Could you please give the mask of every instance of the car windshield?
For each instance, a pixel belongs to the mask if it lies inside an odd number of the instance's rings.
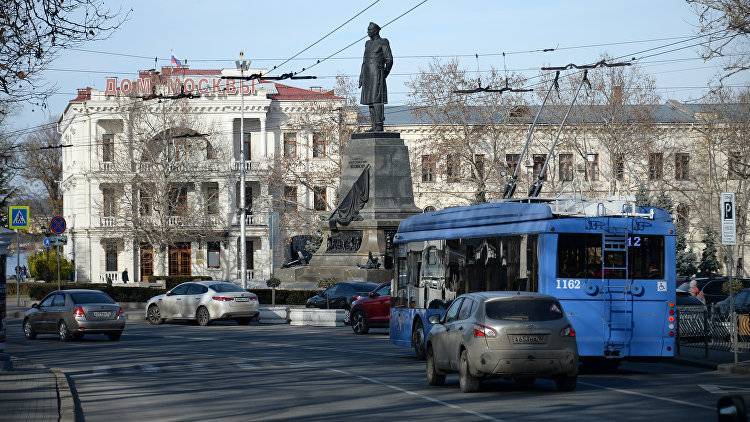
[[[545,321],[561,319],[563,316],[561,305],[556,301],[551,299],[541,299],[532,298],[528,299],[513,299],[497,300],[486,302],[485,307],[486,316],[491,319],[498,320],[529,321]]]
[[[110,304],[114,302],[109,296],[103,293],[97,292],[81,292],[77,293],[71,293],[70,295],[72,299],[75,304],[94,304],[103,303]]]
[[[219,283],[210,285],[210,288],[216,292],[220,293],[235,292],[245,292],[242,288],[232,283]]]

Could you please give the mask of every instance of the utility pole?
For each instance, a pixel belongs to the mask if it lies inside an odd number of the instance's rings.
[[[247,290],[246,247],[246,189],[245,184],[246,176],[244,120],[244,72],[248,70],[249,64],[244,57],[244,52],[240,51],[239,60],[236,60],[236,66],[240,71],[241,76],[240,81],[241,117],[240,122],[240,201],[240,259],[241,283],[243,288]]]
[[[20,280],[21,276],[20,257],[20,229],[16,229],[16,239],[17,243],[16,248],[17,261],[16,272],[16,306],[20,308]]]

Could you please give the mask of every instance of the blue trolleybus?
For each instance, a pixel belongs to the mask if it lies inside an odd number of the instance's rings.
[[[673,357],[675,349],[675,232],[670,214],[661,209],[637,207],[632,202],[612,200],[598,202],[579,199],[560,200],[526,199],[450,208],[408,218],[401,223],[393,241],[396,263],[390,324],[390,339],[393,344],[413,348],[418,357],[424,356],[426,334],[431,328],[428,318],[434,314],[442,314],[448,301],[464,293],[489,290],[532,291],[554,296],[559,299],[576,332],[581,359],[608,359],[612,364],[628,358]]]

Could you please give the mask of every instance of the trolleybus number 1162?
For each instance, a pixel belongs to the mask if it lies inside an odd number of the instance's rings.
[[[557,279],[556,282],[556,288],[559,289],[580,289],[581,287],[581,281],[578,279]]]

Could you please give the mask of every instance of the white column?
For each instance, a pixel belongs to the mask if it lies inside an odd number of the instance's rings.
[[[269,154],[268,153],[267,134],[266,129],[266,118],[264,115],[260,120],[260,132],[262,148],[263,156],[264,158],[268,158]]]

